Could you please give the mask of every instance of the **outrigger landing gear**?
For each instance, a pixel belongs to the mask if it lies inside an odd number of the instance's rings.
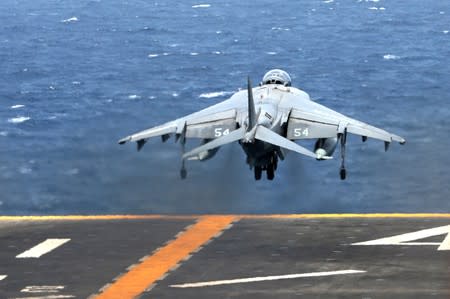
[[[345,128],[344,133],[339,134],[339,137],[341,146],[340,150],[341,156],[340,178],[341,180],[345,180],[346,178],[345,158],[345,149],[346,143],[347,131]]]
[[[180,171],[180,175],[181,179],[185,179],[187,176],[187,171],[185,167],[185,162],[183,158],[182,163],[181,169]]]

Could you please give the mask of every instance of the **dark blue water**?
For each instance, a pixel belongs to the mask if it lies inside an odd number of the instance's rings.
[[[450,212],[449,102],[450,98],[450,4],[446,1],[314,1],[209,1],[205,2],[185,1],[23,1],[3,0],[0,7],[0,214],[134,213],[266,213],[341,212]],[[339,181],[339,160],[316,162],[292,153],[280,164],[275,181],[254,181],[252,172],[246,167],[244,154],[237,145],[222,148],[215,159],[205,163],[188,163],[189,176],[186,181],[179,180],[180,152],[179,144],[151,141],[137,154],[134,145],[118,146],[116,141],[126,135],[195,111],[225,99],[227,93],[214,97],[214,92],[231,92],[245,86],[247,74],[257,82],[268,69],[283,68],[292,75],[294,85],[306,91],[319,102],[350,116],[389,130],[406,138],[408,142],[404,147],[393,143],[389,152],[384,154],[383,143],[372,140],[363,144],[358,137],[350,138],[348,146],[348,181]],[[194,6],[208,3],[207,7]]]

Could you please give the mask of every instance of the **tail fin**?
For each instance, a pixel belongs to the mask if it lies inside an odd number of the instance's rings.
[[[248,123],[247,132],[253,129],[256,124],[256,115],[254,102],[253,97],[251,82],[250,77],[248,77],[248,88],[247,86],[248,92]]]

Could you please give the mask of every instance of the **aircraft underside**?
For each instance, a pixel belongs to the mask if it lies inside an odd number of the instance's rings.
[[[262,172],[266,170],[267,180],[273,180],[275,176],[275,172],[277,168],[278,161],[279,155],[279,147],[273,145],[271,144],[257,140],[252,143],[240,143],[243,149],[247,155],[246,163],[251,167],[249,168],[254,170],[254,174],[255,180],[260,180],[262,177]]]

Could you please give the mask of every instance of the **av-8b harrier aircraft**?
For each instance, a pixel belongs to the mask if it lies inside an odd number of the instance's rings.
[[[246,162],[254,172],[255,180],[261,180],[263,170],[267,173],[267,180],[273,180],[279,159],[284,160],[287,151],[293,151],[318,160],[324,160],[331,159],[336,148],[339,143],[341,160],[340,175],[341,180],[346,179],[345,156],[346,139],[348,133],[362,136],[362,142],[366,141],[368,137],[384,141],[386,151],[391,142],[396,141],[403,145],[406,141],[401,137],[357,120],[348,117],[312,101],[307,93],[291,86],[291,78],[285,71],[274,69],[265,74],[259,87],[252,88],[250,78],[248,78],[247,90],[242,90],[237,92],[227,100],[202,110],[159,126],[135,133],[120,140],[118,144],[123,144],[129,141],[136,141],[138,151],[142,148],[148,138],[161,136],[163,142],[167,141],[171,135],[175,135],[176,141],[180,141],[183,151],[180,175],[184,179],[187,174],[185,166],[185,160],[197,160],[204,161],[212,158],[223,145],[237,141],[242,147],[247,156]],[[188,152],[184,150],[187,138],[197,138],[202,140],[202,145]],[[304,139],[317,139],[313,151],[306,149],[293,141]]]

